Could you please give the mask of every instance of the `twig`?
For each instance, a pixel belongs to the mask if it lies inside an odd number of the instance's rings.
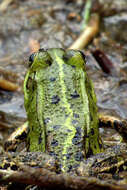
[[[9,81],[5,79],[0,78],[0,88],[4,89],[5,90],[11,91],[15,91],[20,87],[16,84],[14,84],[14,83]]]
[[[11,171],[5,170],[0,170],[0,182],[16,182],[20,183],[31,184],[41,186],[43,186],[43,188],[50,189],[54,188],[62,190],[64,189],[65,190],[73,189],[90,190],[92,189],[97,190],[102,190],[103,188],[106,190],[126,190],[127,188],[127,186],[125,185],[120,185],[116,184],[112,185],[106,182],[98,180],[98,179],[90,177],[88,178],[86,177],[72,176],[68,174],[59,174],[59,175],[53,172],[47,171],[49,170],[44,169],[25,167],[23,171],[15,171],[9,170]]]
[[[16,148],[18,144],[19,143],[21,142],[16,139],[22,139],[22,142],[26,137],[28,129],[28,124],[27,120],[26,122],[18,127],[9,137],[6,141],[5,140],[4,147],[5,151],[14,151]],[[11,144],[11,146],[7,146],[9,145]]]
[[[99,126],[106,127],[111,127],[115,129],[122,137],[124,142],[127,142],[127,121],[125,120],[120,119],[116,117],[108,115],[104,115],[100,114],[99,117]]]
[[[90,22],[89,24],[84,30],[78,38],[69,48],[70,49],[83,49],[94,37],[98,32],[99,28],[99,15],[97,14],[95,14],[91,16]]]
[[[12,128],[11,127],[11,125],[10,125],[5,122],[0,121],[0,130],[5,129],[3,130],[8,129]]]
[[[3,1],[0,5],[0,11],[5,11],[6,10],[8,6],[13,0],[3,0]]]
[[[83,16],[82,29],[86,29],[85,28],[87,25],[90,18],[90,14],[92,5],[92,1],[91,0],[87,0],[86,3],[85,7],[83,11]]]

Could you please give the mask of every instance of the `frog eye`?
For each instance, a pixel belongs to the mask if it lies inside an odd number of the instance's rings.
[[[29,68],[31,66],[34,61],[35,53],[32,53],[29,58]]]
[[[52,63],[52,59],[46,50],[42,49],[41,49],[33,55],[30,56],[33,56],[29,59],[33,61],[31,67],[32,70],[35,71],[39,69],[45,68],[51,65]]]
[[[67,50],[63,57],[63,58],[65,62],[66,63],[73,66],[74,67],[85,68],[85,62],[86,64],[85,57],[85,56],[83,52],[78,50]]]

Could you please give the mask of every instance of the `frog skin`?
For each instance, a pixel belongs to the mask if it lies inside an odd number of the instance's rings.
[[[30,60],[29,68],[25,78],[24,85],[25,108],[26,110],[30,128],[27,139],[27,147],[29,151],[36,152],[36,151],[45,152],[57,159],[60,171],[64,172],[68,172],[78,167],[80,163],[83,159],[88,157],[93,154],[100,153],[103,149],[101,140],[99,136],[98,125],[98,116],[96,102],[96,98],[91,80],[87,76],[85,65],[85,55],[81,52],[77,50],[65,50],[57,48],[54,48],[46,50],[41,49],[36,53],[31,55]]]

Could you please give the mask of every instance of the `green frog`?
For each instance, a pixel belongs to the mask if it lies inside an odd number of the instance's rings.
[[[25,107],[27,114],[29,125],[29,129],[27,137],[27,151],[31,152],[31,155],[37,158],[37,152],[42,152],[47,154],[57,161],[57,172],[72,172],[76,171],[80,175],[85,175],[82,169],[90,174],[90,170],[94,174],[95,167],[99,174],[99,171],[97,165],[101,166],[100,171],[110,171],[111,167],[109,161],[114,158],[114,165],[112,162],[112,167],[123,166],[125,158],[123,160],[121,150],[126,151],[126,145],[118,147],[119,151],[115,151],[115,149],[103,153],[103,145],[99,133],[98,127],[99,123],[98,114],[96,103],[96,96],[94,90],[93,85],[86,72],[85,62],[85,56],[81,51],[75,50],[66,50],[58,48],[52,48],[47,50],[41,49],[29,57],[29,67],[24,82],[24,87]],[[118,127],[121,123],[119,120],[112,119],[111,123]],[[27,124],[22,129],[18,131],[23,132],[25,137],[27,130]],[[9,140],[6,146],[6,149],[14,136],[17,136],[18,132],[16,132]],[[105,118],[101,119],[101,123],[106,124]],[[93,155],[93,157],[87,160],[87,158]],[[80,162],[84,163],[82,168]],[[19,135],[21,140],[23,136]],[[32,164],[36,166],[36,163]],[[23,160],[28,160],[28,158]]]
[[[30,128],[27,139],[28,150],[34,152],[38,151],[42,152],[46,152],[50,155],[55,157],[58,161],[60,170],[63,172],[68,172],[72,170],[77,167],[84,158],[88,158],[89,156],[94,154],[99,153],[103,150],[101,140],[99,136],[98,125],[98,116],[96,104],[96,98],[91,80],[87,76],[85,65],[85,55],[81,51],[73,50],[66,50],[54,48],[52,49],[44,50],[42,49],[38,52],[34,54],[30,58],[31,63],[28,71],[25,78],[24,84],[24,88],[25,106],[29,123]]]

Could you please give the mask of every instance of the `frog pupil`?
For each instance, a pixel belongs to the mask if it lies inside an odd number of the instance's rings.
[[[32,53],[29,58],[29,67],[30,67],[34,60],[35,53]]]

